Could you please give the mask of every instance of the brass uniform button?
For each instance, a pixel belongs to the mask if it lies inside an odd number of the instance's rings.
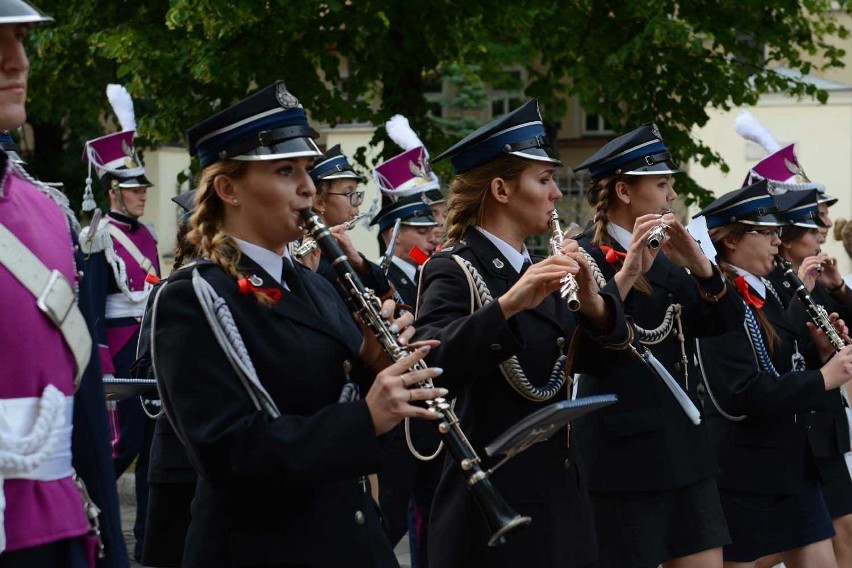
[[[564,337],[559,337],[556,342],[558,348],[560,349],[564,349],[566,344],[566,341]]]
[[[360,525],[359,526],[364,524],[366,519],[364,514],[361,510],[357,510],[355,514],[355,521],[356,525]]]
[[[570,468],[572,464],[570,458],[569,458],[564,461],[564,467],[566,470],[570,469]]]
[[[497,352],[502,350],[502,346],[500,344],[494,343],[496,344],[492,344],[490,347],[491,350]]]

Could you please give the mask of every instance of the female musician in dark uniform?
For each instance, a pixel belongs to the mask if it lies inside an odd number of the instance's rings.
[[[546,233],[554,202],[561,196],[552,174],[561,164],[552,155],[535,101],[530,101],[517,110],[485,126],[448,150],[456,176],[450,188],[446,244],[423,266],[417,324],[419,336],[443,341],[428,361],[445,369],[442,378],[457,398],[456,410],[466,435],[482,458],[484,446],[514,423],[551,402],[557,402],[571,396],[560,367],[575,329],[575,320],[557,291],[564,275],[579,272],[577,244],[567,241],[562,253],[524,267],[529,258],[524,242],[529,236]],[[535,445],[502,466],[491,477],[498,491],[518,513],[532,517],[533,523],[497,548],[487,548],[488,532],[460,472],[446,459],[430,515],[429,564],[445,568],[468,566],[508,567],[527,566],[581,567],[593,565],[596,557],[595,535],[582,464],[564,429],[545,442]],[[589,275],[579,285],[584,324],[599,334],[607,332],[625,344],[629,338],[616,294],[600,295]],[[475,310],[472,284],[467,280],[477,274],[494,300]],[[521,370],[508,375],[529,380],[525,386],[504,377],[501,364],[511,365],[513,355]]]
[[[152,316],[152,357],[167,414],[199,475],[183,566],[211,566],[397,566],[396,559],[379,522],[365,477],[380,466],[377,436],[389,430],[404,416],[432,418],[431,412],[410,403],[434,397],[436,391],[410,387],[441,372],[435,369],[404,372],[436,342],[415,348],[414,353],[380,371],[388,362],[372,336],[362,338],[341,299],[326,280],[291,262],[287,243],[302,237],[301,212],[311,207],[315,189],[307,172],[318,152],[302,107],[280,80],[189,130],[190,151],[199,157],[202,173],[188,237],[204,259],[173,274],[155,299]],[[410,314],[394,321],[404,344],[412,334]],[[351,378],[362,383],[363,399],[353,401]],[[384,303],[382,312],[393,313],[393,302]],[[379,371],[371,387],[370,372]]]
[[[746,308],[743,325],[722,336],[699,339],[697,350],[708,393],[706,409],[720,467],[719,488],[733,542],[724,549],[725,561],[732,566],[750,566],[761,557],[778,552],[787,566],[836,566],[830,540],[834,530],[822,497],[807,436],[811,411],[825,409],[825,392],[852,380],[852,347],[845,348],[836,355],[823,334],[814,353],[799,353],[801,335],[791,324],[780,301],[763,279],[773,269],[779,244],[778,226],[782,224],[764,180],[723,196],[702,211],[718,256],[719,266],[739,292],[737,296]]]
[[[787,224],[780,229],[779,255],[789,263],[805,286],[814,302],[824,307],[828,313],[836,312],[846,321],[852,320],[852,300],[847,293],[835,259],[820,251],[824,221],[829,219],[821,211],[820,194],[815,190],[789,191],[774,198],[780,215]],[[825,392],[825,411],[816,413],[807,417],[808,440],[818,470],[822,493],[836,533],[832,540],[838,566],[852,565],[852,482],[844,454],[850,451],[849,425],[840,388]],[[782,273],[787,268],[779,262],[767,278],[787,309],[787,313],[799,336],[799,349],[806,352],[813,348],[810,335],[806,330],[806,322],[810,321],[807,312],[795,295],[794,287]]]
[[[742,307],[701,249],[669,211],[676,196],[670,177],[680,170],[674,165],[655,125],[651,123],[611,141],[574,171],[588,169],[592,182],[586,196],[595,213],[594,222],[577,241],[592,256],[604,279],[625,278],[621,252],[637,244],[647,252],[649,270],[643,275],[634,273],[619,286],[636,331],[635,349],[614,353],[579,378],[578,395],[589,395],[612,392],[618,395],[619,403],[581,420],[577,425],[577,440],[590,466],[590,487],[603,567],[721,567],[721,547],[729,539],[714,477],[716,469],[706,430],[700,423],[697,392],[699,376],[693,361],[693,341],[696,336],[721,334],[742,323]],[[644,245],[661,225],[667,227],[655,251]],[[672,385],[669,389],[662,376],[670,375]]]
[[[335,236],[338,243],[346,255],[349,262],[358,274],[365,286],[371,289],[381,298],[390,297],[391,287],[387,278],[377,265],[367,260],[354,246],[346,231],[344,224],[356,218],[364,198],[364,190],[358,190],[358,184],[366,181],[355,170],[341,150],[340,145],[336,145],[325,152],[316,162],[310,174],[317,191],[313,208]],[[336,282],[337,275],[330,262],[319,254],[319,250],[315,249],[307,263],[318,260],[316,272],[322,275],[332,283]]]

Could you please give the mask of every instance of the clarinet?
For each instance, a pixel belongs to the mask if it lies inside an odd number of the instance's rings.
[[[567,300],[567,305],[570,311],[577,311],[581,304],[578,297],[579,286],[574,275],[568,274],[561,279],[560,297]],[[564,235],[560,226],[558,212],[554,209],[551,214],[550,222],[552,231],[552,235],[550,240],[551,256],[561,253],[561,246],[564,240]]]
[[[793,269],[792,264],[779,255],[776,255],[776,261],[783,271],[786,279],[794,288],[797,298],[806,310],[813,323],[823,331],[834,347],[836,351],[840,351],[846,344],[829,320],[828,314],[823,306],[814,302],[803,283]]]
[[[445,398],[438,397],[424,402],[427,408],[435,412],[439,419],[433,421],[444,443],[448,448],[452,457],[458,465],[477,504],[485,517],[491,535],[487,544],[492,547],[505,543],[507,536],[531,523],[531,518],[519,516],[497,492],[490,478],[490,472],[481,469],[481,460],[460,427],[458,418]],[[339,281],[344,288],[362,320],[373,332],[386,353],[394,361],[398,361],[408,355],[409,351],[399,343],[388,322],[380,315],[381,301],[372,291],[364,286],[331,233],[319,217],[310,210],[302,210],[301,214],[305,222],[306,230],[318,244],[323,255],[329,260],[337,273]],[[428,367],[423,360],[418,360],[410,370],[424,370]],[[421,388],[434,388],[430,378],[420,383]]]

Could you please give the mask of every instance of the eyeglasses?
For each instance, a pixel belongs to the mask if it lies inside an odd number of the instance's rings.
[[[329,192],[328,195],[335,195],[344,196],[348,198],[350,203],[353,207],[357,207],[363,203],[364,195],[364,191],[358,191],[356,192],[341,193]]]
[[[746,234],[752,234],[761,235],[765,237],[769,237],[771,239],[780,236],[780,228],[773,228],[771,229],[765,229],[759,230],[755,229],[747,231],[746,230]]]

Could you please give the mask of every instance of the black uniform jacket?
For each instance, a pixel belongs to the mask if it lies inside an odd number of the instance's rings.
[[[708,389],[707,415],[721,472],[718,480],[719,488],[772,494],[795,494],[801,490],[805,481],[813,477],[806,463],[811,459],[807,441],[806,423],[811,411],[823,409],[825,402],[824,380],[818,370],[792,372],[792,358],[799,335],[788,319],[780,303],[768,291],[762,311],[780,339],[770,353],[771,362],[780,376],[775,377],[760,368],[744,324],[724,335],[698,340],[699,356]],[[761,329],[764,344],[769,345]],[[719,409],[733,418],[722,416]]]
[[[283,295],[271,308],[260,304],[252,295],[240,294],[236,283],[217,266],[205,261],[198,269],[229,306],[260,380],[275,401],[282,415],[275,420],[255,408],[207,324],[191,283],[192,265],[173,274],[159,295],[155,309],[154,362],[166,410],[200,477],[183,566],[279,564],[314,566],[397,566],[368,495],[357,481],[359,476],[379,469],[379,448],[370,413],[364,401],[337,403],[345,381],[344,360],[356,361],[361,338],[347,309],[325,279],[303,268],[303,278],[323,314],[319,314],[299,297],[282,288]],[[244,254],[239,267],[244,274],[259,276],[267,288],[279,285]]]
[[[379,298],[385,297],[390,291],[390,285],[388,279],[377,265],[365,259],[366,267],[366,274],[359,274],[359,277],[365,287],[372,289]],[[345,291],[342,287],[337,284],[338,278],[337,273],[325,256],[321,256],[317,270],[317,273],[321,275],[334,285],[335,288],[343,299],[347,299]]]
[[[502,375],[497,365],[516,354],[528,379],[536,386],[544,386],[559,355],[564,352],[575,328],[574,318],[556,292],[538,306],[506,320],[496,300],[471,314],[472,302],[468,281],[451,255],[458,255],[475,265],[495,299],[504,293],[521,278],[494,245],[475,229],[470,229],[460,241],[448,244],[424,265],[416,325],[418,338],[437,338],[443,342],[427,356],[428,363],[445,369],[435,383],[450,390],[449,398],[457,398],[456,410],[463,429],[486,466],[494,461],[485,458],[483,447],[514,423],[546,405],[569,397],[566,387],[548,402],[531,402],[517,393]],[[501,467],[492,477],[497,490],[520,514],[533,517],[533,523],[501,547],[487,548],[487,528],[457,465],[448,457],[433,503],[430,524],[430,564],[443,567],[468,566],[584,566],[596,559],[596,544],[586,488],[586,476],[574,446],[568,447],[564,428],[547,441],[533,446]],[[614,336],[628,337],[620,304],[610,296],[604,296],[615,314]]]
[[[153,440],[151,444],[148,477],[149,483],[188,483],[195,484],[197,476],[184,447],[165,414],[161,414],[156,421]],[[147,302],[144,316],[141,323],[137,348],[137,357],[131,369],[134,377],[155,378],[151,363],[151,324],[152,306],[158,290],[167,283],[167,279],[161,279],[152,289]]]
[[[404,303],[411,307],[415,306],[417,298],[418,287],[417,279],[412,279],[399,267],[395,263],[390,263],[387,276],[389,281],[395,288],[400,295]]]
[[[849,426],[842,397],[839,388],[825,392],[825,411],[816,413],[808,417],[808,438],[815,457],[820,458],[831,456],[840,457],[850,450]],[[814,349],[812,338],[806,327],[806,322],[811,321],[809,316],[803,305],[794,295],[787,308],[787,314],[791,323],[799,336],[799,348],[809,355]],[[810,296],[815,303],[824,307],[829,314],[836,312],[849,324],[852,313],[849,305],[840,305],[824,286],[817,282]],[[809,360],[813,369],[821,366],[819,361]]]
[[[658,491],[683,487],[714,475],[717,470],[706,427],[691,422],[664,383],[630,349],[609,353],[579,377],[578,393],[582,396],[606,393],[617,393],[620,402],[584,417],[577,425],[577,439],[590,470],[591,491]],[[697,281],[682,268],[676,266],[660,252],[652,266],[644,275],[651,288],[651,295],[633,289],[625,300],[625,313],[637,325],[648,330],[656,328],[662,323],[665,311],[672,302],[682,305],[682,321],[687,361],[685,370],[675,321],[675,330],[659,343],[648,347],[700,409],[696,388],[701,380],[693,357],[695,337],[718,335],[733,329],[742,323],[742,304],[732,288],[716,303],[700,298]],[[607,281],[613,280],[616,271],[585,233],[578,240],[581,246],[593,256]],[[615,250],[624,250],[617,244],[613,244]]]

